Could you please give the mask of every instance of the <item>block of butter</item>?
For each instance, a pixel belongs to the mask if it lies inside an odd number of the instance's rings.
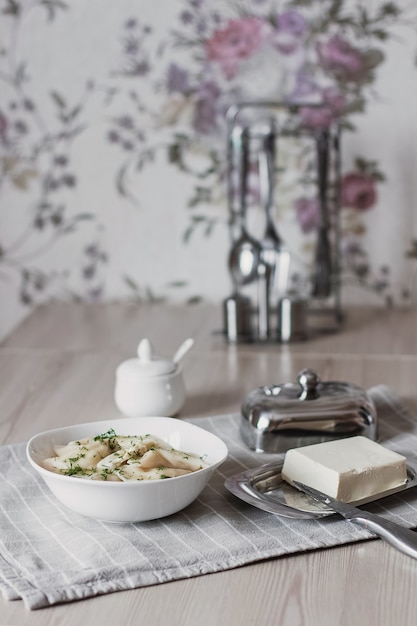
[[[348,438],[325,442],[287,450],[282,471],[282,478],[291,484],[294,480],[303,483],[339,500],[346,502],[357,502],[372,496],[395,488],[405,484],[407,479],[406,458],[363,436],[356,436]]]

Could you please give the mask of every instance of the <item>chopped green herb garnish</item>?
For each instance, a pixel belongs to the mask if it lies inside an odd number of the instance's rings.
[[[102,434],[95,437],[94,436],[94,441],[100,441],[103,443],[107,443],[110,449],[113,450],[117,448],[118,447],[117,443],[114,439],[118,436],[117,435],[114,429],[110,428],[108,431]]]
[[[105,480],[107,480],[109,475],[113,473],[113,472],[111,469],[107,468],[103,468],[101,472],[101,477]]]

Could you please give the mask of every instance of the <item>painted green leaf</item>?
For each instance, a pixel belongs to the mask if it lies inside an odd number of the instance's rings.
[[[20,13],[21,8],[19,3],[14,0],[6,0],[6,6],[2,11],[2,13],[7,15],[18,16]]]
[[[124,282],[133,290],[136,292],[140,292],[139,287],[135,281],[130,276],[126,275],[124,275],[123,278]]]
[[[59,108],[63,109],[67,106],[65,101],[63,97],[57,92],[56,91],[52,91],[51,94],[50,94],[54,102]]]

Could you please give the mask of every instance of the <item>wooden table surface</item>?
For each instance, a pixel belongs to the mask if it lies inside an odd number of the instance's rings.
[[[170,356],[185,337],[194,336],[196,344],[183,365],[188,398],[180,417],[193,417],[239,412],[244,395],[259,385],[294,381],[298,372],[306,366],[315,369],[323,380],[346,380],[366,388],[381,383],[387,384],[406,402],[417,410],[417,310],[385,310],[355,309],[348,312],[344,328],[340,333],[318,336],[305,342],[283,345],[227,345],[220,334],[221,319],[218,307],[211,305],[178,306],[121,304],[93,305],[51,303],[37,310],[0,345],[0,444],[23,442],[37,432],[62,425],[111,418],[118,413],[113,400],[115,369],[121,361],[134,355],[140,338],[149,337],[158,351]],[[0,626],[72,626],[77,623],[126,625],[144,623],[156,626],[168,623],[181,626],[318,625],[415,626],[417,613],[417,562],[396,551],[380,540],[369,540],[361,543],[278,558],[228,571],[131,591],[125,591],[36,611],[27,611],[20,601],[8,602],[0,598]]]

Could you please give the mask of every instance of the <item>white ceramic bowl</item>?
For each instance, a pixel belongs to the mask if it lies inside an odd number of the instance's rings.
[[[215,469],[226,460],[228,452],[225,444],[220,438],[199,427],[176,418],[164,417],[139,417],[99,421],[50,430],[36,435],[29,440],[26,451],[29,462],[42,477],[57,499],[68,508],[83,515],[105,521],[120,522],[138,522],[161,518],[180,511],[196,499],[207,484]],[[124,482],[100,481],[58,474],[50,471],[40,466],[43,460],[54,455],[53,445],[62,444],[87,437],[93,437],[106,432],[112,427],[118,435],[138,435],[151,434],[159,437],[176,449],[204,456],[207,467],[192,473],[173,478],[144,481],[130,481]]]

